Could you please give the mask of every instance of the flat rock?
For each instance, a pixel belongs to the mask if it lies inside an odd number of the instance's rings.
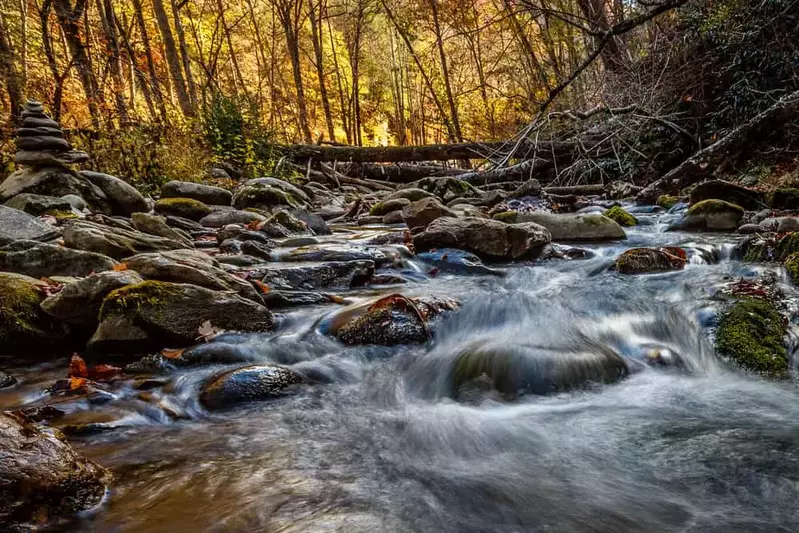
[[[50,214],[53,212],[64,212],[71,213],[73,209],[71,202],[67,199],[56,197],[35,194],[23,193],[13,197],[4,203],[5,206],[15,208],[37,217],[46,214]]]
[[[55,239],[59,234],[59,230],[20,210],[5,206],[0,206],[0,245],[5,245],[20,240],[26,240],[45,241]]]
[[[43,167],[39,168],[24,168],[15,172],[0,184],[0,201],[4,202],[19,194],[26,193],[57,197],[73,194],[82,197],[92,211],[108,214],[112,213],[112,207],[104,191],[85,178],[59,167]]]
[[[154,210],[155,213],[166,216],[177,216],[191,220],[198,221],[211,214],[213,211],[210,207],[200,201],[188,198],[162,198],[155,203]]]
[[[91,273],[112,270],[117,262],[108,256],[88,251],[78,250],[29,240],[17,241],[0,248],[0,270],[28,275],[34,278],[59,276],[82,277]]]
[[[101,305],[105,297],[111,292],[124,286],[137,284],[145,281],[139,274],[131,270],[117,271],[102,272],[68,284],[63,287],[61,291],[47,297],[41,304],[42,309],[49,315],[58,320],[84,326],[96,326]]]
[[[233,193],[220,187],[196,183],[172,180],[163,185],[161,189],[161,198],[188,198],[196,200],[208,205],[220,205],[231,206]]]
[[[232,224],[248,224],[255,221],[262,222],[268,218],[256,213],[240,210],[232,210],[230,211],[216,211],[211,213],[199,220],[199,224],[205,227],[212,228],[217,228],[226,226]]]
[[[172,228],[168,225],[165,217],[143,213],[134,213],[131,217],[132,223],[135,229],[142,232],[162,237],[184,243],[188,246],[192,246],[193,240],[189,236],[178,231]]]
[[[313,291],[321,289],[338,288],[350,288],[364,285],[370,280],[375,270],[375,262],[370,260],[354,260],[352,261],[332,261],[319,265],[258,269],[252,274],[270,287],[283,290],[292,290]]]
[[[61,137],[41,135],[33,136],[18,137],[15,142],[18,150],[37,151],[67,152],[72,149],[70,143]]]
[[[82,250],[97,252],[116,259],[120,259],[141,253],[187,248],[187,245],[181,242],[161,237],[87,221],[75,221],[66,226],[63,237],[67,247]]]
[[[139,212],[148,212],[149,208],[146,200],[136,188],[119,178],[106,174],[88,171],[82,171],[78,173],[103,191],[112,205],[113,214],[127,216]]]
[[[247,181],[233,196],[232,205],[238,209],[255,208],[269,210],[274,207],[281,206],[300,208],[308,205],[310,200],[304,192],[295,186],[283,181],[272,178],[260,178]]]
[[[551,234],[553,242],[567,242],[571,241],[582,242],[590,242],[626,239],[626,233],[620,225],[611,219],[599,214],[583,214],[579,215],[555,214],[540,212],[531,212],[527,213],[517,213],[516,222],[533,222],[547,228]]]

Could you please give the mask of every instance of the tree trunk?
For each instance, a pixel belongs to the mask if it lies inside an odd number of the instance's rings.
[[[0,78],[5,79],[6,88],[9,98],[9,108],[10,118],[13,124],[18,125],[20,121],[20,117],[22,102],[22,81],[20,73],[17,66],[17,59],[9,38],[8,29],[5,19],[6,14],[0,11]]]
[[[287,49],[291,62],[297,98],[298,116],[301,133],[306,143],[313,142],[309,124],[306,99],[303,85],[300,58],[299,39],[300,19],[297,7],[294,3],[302,0],[281,0],[282,4],[278,5],[278,17],[284,30]]]
[[[175,30],[178,37],[178,41],[189,97],[191,101],[192,107],[196,110],[199,104],[197,97],[197,93],[196,86],[193,75],[183,26],[179,11],[181,7],[177,4],[175,0],[171,0],[171,5],[173,13]]]
[[[322,32],[322,19],[323,5],[320,1],[320,11],[318,20],[316,14],[314,0],[309,0],[309,16],[310,20],[312,41],[316,65],[317,76],[319,81],[320,94],[328,132],[329,139],[335,142],[335,132],[325,80],[324,67],[324,58],[322,40],[321,36]]]
[[[140,31],[150,78],[150,85],[163,122],[164,124],[168,123],[168,117],[156,70],[151,46],[142,8],[141,0],[133,0],[136,21]]]
[[[437,4],[438,0],[429,0],[433,16],[433,20],[437,47],[439,53],[444,84],[456,141],[461,143],[463,140],[459,118],[458,107],[453,94],[446,55],[443,43],[443,37],[440,22]]]
[[[109,57],[109,63],[112,80],[114,87],[114,95],[117,114],[120,122],[124,124],[129,122],[129,118],[124,96],[124,82],[122,76],[121,56],[119,48],[119,43],[117,33],[117,23],[111,0],[103,0],[102,4],[98,3],[98,11],[100,15],[103,31],[105,35],[105,40],[106,50]]]
[[[167,62],[172,80],[172,84],[176,93],[181,110],[185,116],[190,117],[194,115],[194,110],[186,86],[181,63],[167,13],[162,0],[152,0],[153,8],[162,38]]]
[[[336,49],[332,26],[329,17],[327,21],[331,45],[331,50],[334,63],[334,69],[336,76],[342,123],[348,144],[352,144],[352,137],[347,112],[348,105],[346,100]]]

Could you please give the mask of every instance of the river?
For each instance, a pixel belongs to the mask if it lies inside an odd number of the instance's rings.
[[[218,339],[234,343],[252,360],[292,365],[327,376],[330,383],[303,387],[296,396],[210,413],[197,402],[197,388],[217,367],[178,372],[158,390],[160,405],[181,416],[166,417],[163,410],[137,401],[129,385],[120,385],[110,402],[76,405],[76,418],[119,421],[117,429],[70,439],[82,453],[113,471],[112,489],[104,505],[83,517],[70,531],[129,533],[192,532],[404,531],[433,532],[676,532],[797,531],[799,525],[799,390],[794,382],[771,382],[731,369],[715,356],[710,334],[721,303],[715,293],[733,278],[775,274],[790,302],[797,294],[778,268],[742,264],[729,258],[737,236],[663,232],[666,223],[676,215],[638,215],[646,224],[630,230],[626,242],[587,246],[595,255],[585,260],[558,260],[500,265],[506,276],[440,274],[402,286],[403,295],[447,295],[461,300],[463,308],[442,318],[428,346],[346,347],[318,332],[317,323],[337,306],[299,308],[281,317],[276,334]],[[562,352],[600,344],[623,355],[635,371],[619,383],[547,396],[524,396],[510,401],[489,393],[453,401],[443,385],[452,370],[453,354],[475,343],[531,344]],[[628,277],[607,269],[613,258],[629,247],[679,245],[689,252],[689,264],[682,272]],[[26,383],[0,395],[0,407],[8,408],[39,397],[42,386],[63,375],[67,362],[14,371]],[[652,367],[641,363],[654,349],[682,364]],[[365,238],[381,229],[334,233],[332,240]],[[372,291],[348,294],[355,298],[374,297]],[[422,270],[409,259],[406,268]]]

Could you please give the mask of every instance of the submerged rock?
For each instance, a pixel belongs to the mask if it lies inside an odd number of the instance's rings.
[[[231,192],[220,187],[197,183],[173,180],[168,182],[161,187],[161,198],[190,198],[209,205],[223,205],[227,206],[231,205],[233,196]]]
[[[721,315],[716,336],[716,351],[743,368],[772,377],[782,377],[787,373],[789,365],[788,355],[783,340],[786,330],[785,322],[773,304],[765,300],[756,298],[744,298],[734,304]]]
[[[21,240],[0,248],[0,270],[28,275],[32,277],[74,276],[86,276],[93,272],[101,272],[113,269],[117,262],[108,256],[97,253],[67,248],[60,246],[27,240]]]
[[[687,260],[685,251],[679,248],[635,248],[624,252],[615,261],[614,266],[621,274],[639,274],[663,272],[681,270],[685,267]]]
[[[669,226],[668,231],[735,231],[739,226],[744,214],[744,208],[721,200],[705,200],[691,206],[682,219]]]
[[[103,468],[79,455],[63,438],[57,430],[42,430],[22,419],[0,412],[0,442],[4,443],[0,463],[0,522],[6,531],[30,531],[61,520],[71,519],[76,514],[98,506],[105,496],[106,483],[110,476]]]
[[[200,395],[200,402],[207,408],[212,410],[252,401],[262,401],[274,399],[290,394],[293,386],[307,381],[302,375],[286,367],[268,364],[250,366],[223,372],[213,377],[203,385]]]
[[[27,213],[14,208],[0,205],[0,245],[5,245],[20,240],[26,240],[45,241],[54,239],[59,236],[59,231]]]

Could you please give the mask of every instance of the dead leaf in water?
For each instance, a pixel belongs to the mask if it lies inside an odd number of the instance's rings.
[[[78,353],[74,353],[70,360],[68,375],[69,378],[85,378],[89,375],[87,366],[85,362],[82,357]]]

